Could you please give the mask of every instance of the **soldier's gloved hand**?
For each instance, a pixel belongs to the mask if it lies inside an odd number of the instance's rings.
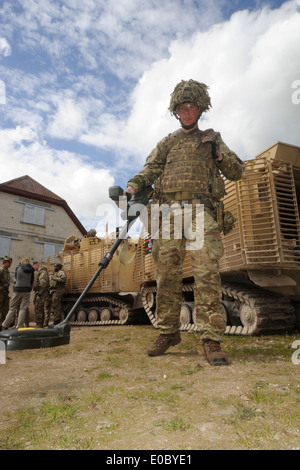
[[[124,192],[124,195],[126,195],[126,193],[130,193],[128,194],[133,195],[135,194],[135,189],[130,185],[129,184]]]
[[[219,162],[220,162],[223,160],[223,156],[221,152],[220,153],[219,143],[207,136],[208,137],[204,137],[201,141],[201,143],[205,144],[206,143],[210,143],[212,146],[212,157]]]
[[[127,209],[128,202],[135,191],[134,190],[131,186],[128,186],[126,190],[123,191],[123,194],[120,198],[119,196],[119,201],[115,201],[118,207],[123,211]],[[132,193],[131,191],[132,189]]]

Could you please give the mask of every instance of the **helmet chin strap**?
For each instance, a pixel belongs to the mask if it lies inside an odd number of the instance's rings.
[[[187,130],[189,130],[193,128],[198,121],[198,119],[193,123],[189,125],[187,125],[183,124],[181,120],[179,119],[182,129],[183,128]]]

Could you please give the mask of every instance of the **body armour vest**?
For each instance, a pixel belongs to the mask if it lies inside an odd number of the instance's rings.
[[[201,138],[208,136],[215,140],[217,134],[211,129],[203,132],[198,129],[193,132],[182,135],[173,140],[173,142],[167,156],[164,171],[161,177],[160,189],[162,193],[175,193],[180,191],[194,193],[204,196],[216,201],[223,197],[225,193],[224,183],[219,170],[216,165],[212,155],[212,145],[209,143],[201,143]]]

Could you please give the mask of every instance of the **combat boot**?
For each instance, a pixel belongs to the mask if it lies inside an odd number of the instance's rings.
[[[180,331],[175,332],[177,333],[169,334],[161,334],[152,345],[148,348],[147,353],[150,356],[158,356],[163,355],[168,348],[172,346],[174,346],[180,343],[181,341]]]
[[[203,341],[203,345],[204,353],[208,362],[212,365],[228,365],[229,363],[228,357],[226,355],[222,350],[220,344],[220,342],[209,339],[204,339]]]

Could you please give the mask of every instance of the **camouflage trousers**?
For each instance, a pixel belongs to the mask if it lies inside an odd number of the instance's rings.
[[[62,321],[63,317],[62,310],[62,298],[65,290],[61,290],[57,289],[59,290],[54,290],[51,294],[52,303],[50,304],[52,305],[53,321],[55,323]]]
[[[45,310],[45,302],[47,297],[47,293],[41,294],[36,293],[34,299],[35,320],[36,324],[44,326]]]
[[[4,321],[9,309],[9,299],[10,301],[9,295],[7,291],[0,291],[0,328]]]
[[[196,311],[196,321],[202,339],[212,339],[218,341],[222,341],[225,328],[225,321],[222,315],[222,302],[221,281],[219,271],[219,260],[223,254],[223,246],[218,224],[208,212],[204,211],[204,235],[201,248],[193,249],[192,243],[188,248],[194,281],[194,296]],[[157,325],[162,334],[172,334],[180,329],[180,313],[182,302],[182,265],[187,252],[189,240],[183,235],[180,240],[173,237],[174,231],[171,223],[170,239],[159,238],[154,240],[153,252],[153,258],[156,263],[157,299]],[[195,227],[193,217],[193,229]]]
[[[48,292],[45,300],[44,307],[44,326],[48,326],[51,318],[52,316],[52,301],[51,297],[50,292]]]

